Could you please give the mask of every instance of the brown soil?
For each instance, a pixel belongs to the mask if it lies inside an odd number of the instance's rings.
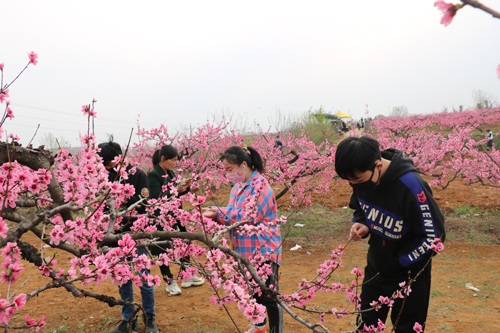
[[[461,241],[447,241],[446,250],[433,261],[433,283],[428,321],[427,332],[497,332],[500,325],[500,250],[500,246],[469,243]],[[26,313],[35,318],[45,315],[47,325],[41,332],[109,332],[121,318],[119,307],[111,308],[91,298],[74,299],[70,294],[60,289],[53,289],[42,293],[28,302],[12,323],[21,323]],[[211,305],[209,298],[212,294],[210,287],[206,285],[184,289],[182,296],[168,296],[163,285],[155,291],[157,322],[160,332],[231,333],[237,331],[223,308]],[[301,250],[293,252],[289,250],[295,243],[285,242],[281,274],[280,290],[284,293],[291,293],[296,289],[301,277],[312,278],[316,269],[340,243],[331,239],[315,246],[305,246]],[[445,211],[464,205],[495,211],[499,205],[500,195],[491,188],[471,188],[456,181],[446,190],[434,189],[436,200]],[[353,267],[364,267],[367,245],[363,243],[354,243],[346,248],[344,256],[344,268],[337,272],[334,279],[345,283],[351,277],[350,272]],[[317,195],[313,201],[331,208],[346,207],[350,196],[350,188],[345,184],[335,188],[335,193],[327,198]],[[22,275],[22,282],[32,274],[31,278],[19,291],[29,292],[48,283],[49,279],[40,275],[37,268],[24,262],[26,268]],[[333,307],[341,308],[346,300],[338,295],[320,294],[315,301],[322,311]],[[353,329],[353,318],[337,320],[327,316],[327,325],[331,332],[341,332]],[[118,288],[107,281],[100,286],[86,286],[90,291],[119,297]],[[285,314],[285,332],[310,332],[304,326]],[[232,304],[227,307],[242,332],[246,331],[249,323]],[[61,266],[68,266],[71,256],[60,252],[57,259]],[[22,239],[40,247],[40,242],[32,233],[24,235]],[[318,317],[293,309],[301,316],[311,322],[316,322]],[[471,283],[481,291],[475,292],[465,288],[465,283]],[[446,223],[448,228],[453,228],[457,222],[452,219]],[[2,283],[0,290],[2,297],[6,295],[6,286]],[[159,270],[155,268],[152,273],[159,274]],[[136,297],[140,300],[140,294],[137,290]]]

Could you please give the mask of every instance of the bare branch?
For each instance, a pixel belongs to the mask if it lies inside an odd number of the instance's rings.
[[[494,10],[486,6],[480,2],[476,0],[461,0],[461,2],[467,5],[469,5],[475,8],[480,9],[492,15],[493,17],[498,18],[500,19],[500,12]]]

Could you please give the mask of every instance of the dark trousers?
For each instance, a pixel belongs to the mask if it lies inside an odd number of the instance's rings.
[[[395,331],[397,333],[414,333],[413,326],[417,322],[425,328],[426,321],[429,304],[431,281],[431,262],[411,286],[411,292],[407,298],[403,306],[403,298],[396,299],[392,308],[391,319],[393,326],[401,312]],[[365,269],[365,275],[362,288],[361,297],[361,309],[364,310],[373,307],[369,304],[374,300],[378,301],[379,296],[391,297],[394,291],[402,289],[398,284],[408,280],[408,274],[390,277],[379,275],[373,278],[377,273],[369,263]],[[364,323],[358,328],[362,330],[364,324],[377,326],[378,319],[385,323],[390,308],[386,305],[382,305],[382,308],[377,311],[373,310],[361,314],[361,318]],[[412,278],[421,270],[410,271]]]
[[[160,268],[161,274],[165,282],[169,283],[169,280],[173,279],[173,275],[168,265],[161,265]],[[167,246],[163,245],[164,246],[160,246],[154,245],[149,248],[152,255],[158,256],[158,255],[162,253],[166,253]],[[189,256],[185,256],[180,259],[181,265],[181,270],[185,270],[184,264],[189,264],[190,260]],[[185,227],[183,226],[178,222],[177,222],[175,226],[181,232],[185,232],[187,231]],[[165,240],[172,240],[170,239],[162,239]]]
[[[254,296],[256,302],[266,307],[267,314],[269,321],[270,333],[283,333],[283,309],[274,299],[270,298],[263,294],[260,296]],[[273,262],[269,264],[271,264],[272,272],[268,278],[266,282],[266,286],[274,285],[275,290],[279,290],[279,266]],[[258,326],[265,325],[267,321],[265,319],[263,323],[256,325]]]

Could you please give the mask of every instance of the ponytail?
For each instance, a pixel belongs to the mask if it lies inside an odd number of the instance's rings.
[[[160,150],[156,150],[153,155],[152,160],[152,162],[154,166],[158,164],[160,162],[159,151]]]
[[[241,165],[245,160],[252,171],[257,171],[260,173],[264,173],[264,168],[262,159],[260,155],[254,148],[250,147],[243,148],[238,146],[232,146],[224,152],[219,159],[221,161],[226,160],[231,163]]]

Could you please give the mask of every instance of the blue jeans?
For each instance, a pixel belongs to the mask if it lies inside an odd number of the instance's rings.
[[[142,299],[142,305],[146,314],[155,317],[154,306],[155,302],[154,293],[154,288],[152,285],[151,287],[146,284],[140,287]],[[119,291],[121,298],[121,300],[125,301],[134,302],[133,282],[130,279],[128,282],[119,287]],[[134,312],[136,306],[132,305],[123,305],[122,308],[123,321],[128,321]],[[146,249],[141,248],[137,251],[139,255],[144,254],[148,255]],[[140,272],[150,275],[150,269],[144,269]],[[126,260],[128,261],[132,261],[131,257]]]

